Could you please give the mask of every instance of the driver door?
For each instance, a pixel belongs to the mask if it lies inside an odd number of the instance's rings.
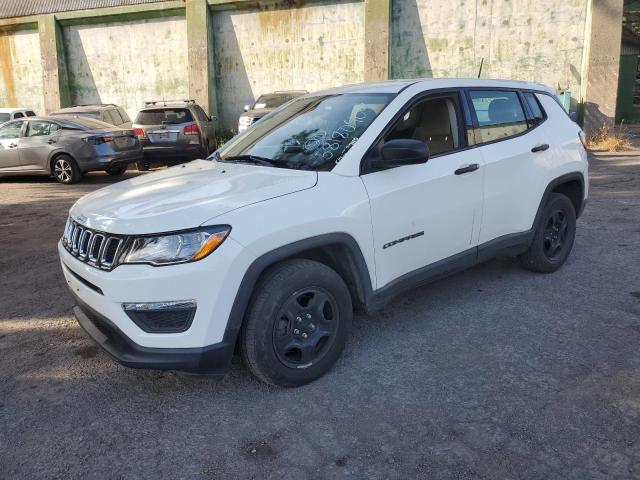
[[[413,101],[369,155],[379,155],[384,142],[394,139],[414,139],[426,142],[431,155],[426,163],[402,166],[379,171],[366,171],[361,177],[370,198],[376,267],[377,288],[383,287],[411,272],[418,274],[428,273],[428,269],[418,271],[427,266],[438,268],[458,254],[470,264],[474,262],[483,200],[482,159],[477,149],[468,149],[466,139],[459,93],[455,92],[433,94]]]
[[[0,127],[0,170],[19,170],[21,166],[18,149],[24,121],[22,120],[19,120],[7,123]]]

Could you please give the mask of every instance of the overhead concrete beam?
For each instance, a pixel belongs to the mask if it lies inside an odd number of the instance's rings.
[[[188,51],[188,64],[189,96],[205,109],[209,115],[216,115],[216,105],[215,90],[212,83],[213,75],[212,69],[213,61],[213,48],[209,7],[206,0],[186,0],[187,39]]]
[[[389,78],[389,48],[391,16],[391,0],[365,0],[365,36],[364,77],[365,81],[386,80]]]
[[[49,113],[62,107],[69,106],[71,102],[68,87],[67,75],[61,29],[53,14],[38,16],[38,26],[43,74],[43,91],[45,112]]]
[[[584,90],[583,101],[584,106],[583,115],[584,130],[588,134],[593,134],[604,125],[613,125],[615,116],[620,59],[623,9],[623,0],[591,0],[587,32],[587,46]]]

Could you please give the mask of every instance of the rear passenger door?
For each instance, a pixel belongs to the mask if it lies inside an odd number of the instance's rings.
[[[492,89],[468,89],[466,93],[474,124],[473,133],[470,137],[470,142],[475,143],[483,159],[484,167],[484,195],[482,221],[479,238],[480,245],[501,237],[531,229],[540,200],[539,185],[544,182],[547,144],[536,127],[543,122],[544,118],[534,122],[522,92],[514,89]]]

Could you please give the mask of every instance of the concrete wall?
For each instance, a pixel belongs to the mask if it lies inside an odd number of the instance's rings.
[[[482,76],[486,77],[531,80],[545,83],[555,88],[572,90],[574,97],[579,96],[583,53],[585,44],[585,25],[588,0],[569,0],[560,2],[556,0],[393,0],[392,5],[391,49],[390,58],[392,78],[436,77],[477,77],[481,60],[484,56]]]
[[[66,55],[69,95],[72,104],[91,103],[115,103],[125,108],[132,120],[143,106],[145,100],[162,99],[188,99],[187,43],[186,22],[184,17],[162,18],[88,25],[73,25],[63,27],[64,48]]]
[[[37,30],[20,30],[16,31],[0,31],[0,107],[15,107],[19,106],[30,107],[40,114],[44,113],[44,107],[42,71],[39,34]]]
[[[337,2],[322,1],[291,8],[290,4],[270,4],[261,9],[234,10],[214,13],[212,20],[214,51],[214,72],[219,115],[222,129],[237,128],[237,119],[244,105],[250,103],[261,94],[278,90],[305,89],[311,91],[344,84],[360,82],[364,79],[364,2]]]

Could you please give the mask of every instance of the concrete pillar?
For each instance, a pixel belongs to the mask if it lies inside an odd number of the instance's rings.
[[[585,72],[586,80],[583,98],[584,106],[583,116],[584,122],[584,129],[587,134],[593,134],[604,125],[613,125],[615,116],[620,58],[623,8],[623,0],[590,0],[590,12],[587,33],[587,51]]]
[[[365,81],[386,80],[389,78],[389,56],[391,13],[391,0],[365,0],[365,57],[364,55],[365,68],[364,77]]]
[[[212,66],[213,62],[213,49],[209,8],[206,0],[186,0],[187,43],[188,47],[188,66],[189,96],[205,109],[208,114],[216,116],[216,98],[212,80],[213,76]]]
[[[38,19],[38,25],[43,73],[43,92],[45,113],[49,113],[62,107],[69,106],[71,103],[68,86],[66,67],[61,29],[53,14],[40,16]]]

